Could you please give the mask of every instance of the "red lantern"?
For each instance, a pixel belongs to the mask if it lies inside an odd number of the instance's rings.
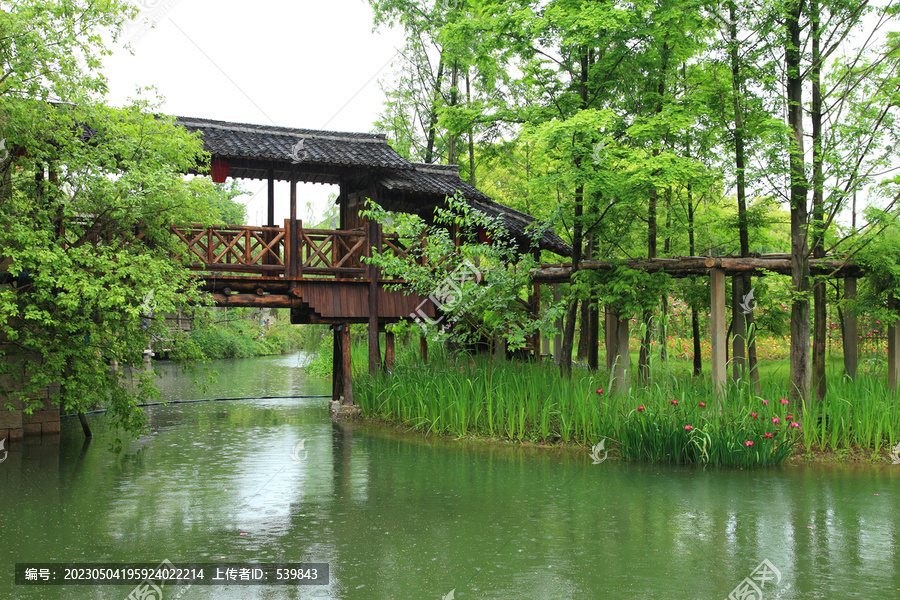
[[[214,159],[211,163],[211,176],[214,183],[224,183],[230,170],[230,165],[226,160]]]

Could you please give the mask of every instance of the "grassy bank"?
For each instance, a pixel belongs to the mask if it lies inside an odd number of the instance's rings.
[[[253,309],[241,308],[229,308],[212,311],[195,319],[194,325],[190,333],[190,340],[206,358],[213,359],[228,358],[239,358],[287,353],[301,347],[303,342],[300,330],[291,324],[287,310],[273,310],[262,313]]]
[[[391,377],[359,377],[355,385],[355,398],[365,416],[400,424],[425,432],[458,436],[484,436],[509,440],[545,443],[572,442],[591,446],[605,439],[606,449],[615,449],[624,459],[747,466],[777,464],[799,451],[854,452],[881,452],[900,441],[900,405],[883,380],[862,375],[855,383],[832,374],[828,398],[807,412],[787,400],[786,386],[775,377],[765,378],[758,396],[747,383],[731,385],[723,396],[716,395],[707,380],[671,374],[657,374],[647,388],[634,385],[627,395],[610,394],[607,374],[577,370],[571,381],[561,379],[555,365],[502,361],[492,365],[485,360],[442,355],[427,365],[408,360],[399,365]]]

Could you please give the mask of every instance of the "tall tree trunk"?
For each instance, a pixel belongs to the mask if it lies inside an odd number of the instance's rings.
[[[739,58],[739,46],[736,5],[731,1],[729,10],[731,24],[729,30],[733,96],[736,180],[740,250],[742,258],[749,256],[749,228],[746,201],[745,134],[742,110],[743,86]],[[742,311],[736,315],[744,320],[741,329],[742,344],[746,343],[747,368],[757,394],[760,390],[754,327],[753,326],[753,311],[746,313]],[[742,299],[752,291],[752,280],[749,274],[741,277],[741,293]]]
[[[458,102],[458,78],[459,72],[457,63],[454,61],[451,74],[450,103],[451,108],[457,106]],[[449,136],[448,143],[448,164],[458,164],[457,135],[457,131],[448,131]]]
[[[789,152],[790,188],[791,254],[793,296],[791,314],[791,350],[791,397],[805,407],[810,398],[810,329],[808,219],[807,193],[809,185],[805,174],[802,91],[803,81],[801,73],[801,19],[804,0],[788,0],[786,26],[788,37],[785,50],[787,109],[788,125],[792,134]]]
[[[443,53],[439,62],[435,86],[435,90],[433,102],[429,118],[428,135],[426,145],[426,151],[424,157],[424,162],[429,164],[433,162],[434,158],[434,148],[436,136],[436,129],[438,117],[438,110],[437,110],[441,95],[440,93],[441,89],[444,67]]]
[[[700,340],[699,314],[697,308],[693,306],[691,308],[691,319],[693,350],[693,372],[694,376],[698,376],[702,375],[702,352]],[[696,256],[694,222],[694,209],[692,189],[692,184],[689,182],[687,186],[689,255]],[[691,152],[689,136],[686,145],[686,153],[690,158]]]
[[[586,362],[588,354],[590,333],[589,329],[590,325],[589,301],[585,300],[580,302],[579,317],[579,327],[578,325],[579,335],[578,345],[576,357],[579,362]],[[586,250],[584,258],[589,258],[589,252],[590,242],[588,241]]]
[[[469,183],[471,186],[476,187],[476,173],[474,151],[474,124],[470,124],[468,135],[469,167]],[[466,91],[466,102],[467,108],[471,109],[471,105],[470,82],[468,68],[467,68],[465,77]]]
[[[638,373],[640,380],[646,382],[649,378],[650,372],[649,365],[652,336],[652,310],[645,310],[642,316],[645,329],[639,352]],[[651,182],[648,198],[648,258],[657,258],[657,218],[658,196],[655,185]],[[664,96],[666,88],[666,81],[670,48],[664,41],[661,52],[662,56],[662,61],[657,89],[658,97],[658,104],[656,108],[656,115],[660,114],[664,108]],[[651,152],[655,158],[660,152],[658,147]]]
[[[812,84],[811,115],[813,154],[813,217],[812,248],[814,258],[821,258],[825,256],[824,241],[824,224],[825,218],[823,184],[822,110],[820,38],[820,24],[818,0],[810,0],[809,6],[812,43],[812,63],[811,70]],[[826,362],[827,311],[826,302],[826,285],[824,279],[818,278],[813,285],[814,309],[812,374],[811,378],[815,400],[820,401],[824,399],[827,388],[825,368]]]
[[[570,378],[572,371],[572,356],[577,313],[578,300],[576,295],[570,289],[570,297],[567,309],[566,322],[560,358],[560,370],[563,377]],[[572,275],[573,281],[579,269],[582,256],[583,217],[584,186],[580,185],[576,188],[574,200],[574,207],[572,257]],[[580,81],[580,107],[583,111],[587,106],[587,87],[589,64],[589,56],[583,47],[580,59],[581,66]],[[581,158],[576,156],[575,163],[576,169],[581,167]]]
[[[562,344],[560,362],[560,372],[563,377],[570,378],[572,371],[572,357],[577,316],[578,298],[570,288],[570,297],[566,313],[566,321]],[[582,221],[583,199],[583,186],[579,186],[576,190],[575,195],[572,254],[572,276],[573,280],[580,267],[582,248]]]

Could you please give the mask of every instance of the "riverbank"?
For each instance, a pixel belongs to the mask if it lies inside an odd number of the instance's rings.
[[[438,439],[449,443],[462,441],[480,443],[501,447],[532,449],[586,456],[586,460],[591,460],[592,446],[573,442],[546,442],[522,441],[473,434],[462,436],[439,434],[424,432],[407,424],[389,421],[378,417],[368,417],[364,415],[359,418],[358,422],[376,430],[381,430],[384,435],[402,436],[405,442],[415,443],[417,439],[426,444],[428,440]],[[800,467],[812,465],[849,465],[894,466],[890,448],[885,448],[877,452],[858,448],[834,450],[824,450],[820,448],[814,448],[809,451],[801,447],[795,447],[792,453],[785,458],[781,465]],[[624,460],[614,444],[610,441],[598,455],[605,460],[620,461]],[[372,429],[367,429],[367,433],[372,433]],[[899,473],[900,465],[896,465]]]

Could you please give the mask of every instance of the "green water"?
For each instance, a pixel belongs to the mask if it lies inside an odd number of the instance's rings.
[[[18,562],[328,562],[331,568],[331,584],[317,587],[168,587],[162,599],[285,599],[289,598],[400,599],[454,599],[724,599],[766,559],[782,578],[764,583],[764,599],[900,599],[900,466],[782,468],[748,471],[604,462],[595,466],[586,454],[398,435],[377,426],[334,427],[327,417],[324,398],[285,398],[173,405],[148,409],[153,432],[112,452],[102,416],[91,416],[96,438],[86,446],[77,421],[64,421],[61,438],[14,447],[0,467],[0,598],[125,599],[135,586],[14,586],[13,565]],[[330,382],[305,379],[294,356],[219,362],[216,385],[202,391],[190,379],[168,370],[162,384],[169,399],[328,394]]]

